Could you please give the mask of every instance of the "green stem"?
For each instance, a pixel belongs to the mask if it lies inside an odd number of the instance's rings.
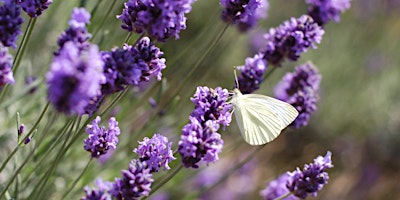
[[[276,67],[272,67],[272,69],[267,72],[264,77],[263,80],[267,79],[270,75],[271,77],[271,74],[278,68]]]
[[[24,53],[26,49],[26,45],[27,45],[29,39],[36,22],[36,19],[38,18],[30,18],[27,28],[23,36],[20,48],[18,48],[13,65],[13,71],[14,75],[16,74],[18,69]]]
[[[94,39],[97,34],[102,27],[103,26],[110,15],[116,3],[116,0],[113,0],[113,1],[107,12],[106,16],[102,19],[104,20],[101,20],[100,24],[94,33],[92,38],[90,39]]]
[[[1,173],[2,171],[5,167],[6,165],[16,152],[19,150],[20,146],[17,145],[11,153],[11,154],[8,155],[8,156],[1,166],[0,171]]]
[[[94,18],[96,14],[100,4],[101,4],[102,0],[99,0],[99,1],[95,6],[91,12],[91,18],[93,19]]]
[[[73,189],[76,185],[77,183],[81,178],[87,170],[90,165],[90,164],[93,159],[92,156],[81,173],[75,180],[68,190],[64,193],[62,199],[65,199],[68,195]]]
[[[159,189],[165,184],[180,171],[183,167],[182,162],[178,167],[173,170],[175,171],[173,171],[166,177],[159,182],[160,183],[154,186],[149,194],[149,196],[155,192]]]
[[[285,194],[273,200],[282,200],[291,195],[291,192],[289,192]]]

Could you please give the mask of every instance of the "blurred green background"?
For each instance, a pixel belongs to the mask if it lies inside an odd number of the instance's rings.
[[[311,61],[317,66],[322,76],[318,110],[313,115],[308,126],[297,130],[287,130],[277,139],[262,149],[255,158],[238,173],[233,173],[226,181],[207,191],[203,199],[229,199],[260,199],[258,192],[279,175],[313,161],[316,156],[331,151],[334,167],[328,171],[331,179],[315,199],[400,199],[400,156],[400,140],[398,136],[400,129],[400,68],[400,41],[400,0],[353,0],[351,9],[342,14],[340,23],[330,23],[325,26],[325,34],[317,49],[306,52],[297,63],[286,62],[265,81],[257,93],[273,96],[272,89],[285,73],[293,70],[296,65]],[[134,156],[131,150],[137,146],[137,141],[156,132],[167,135],[174,143],[175,149],[180,136],[180,130],[188,121],[189,114],[194,107],[189,98],[193,95],[197,86],[233,88],[233,67],[243,65],[246,57],[252,57],[255,53],[251,46],[251,40],[258,34],[278,25],[291,17],[298,17],[307,12],[307,6],[303,1],[289,0],[285,1],[271,0],[267,19],[261,21],[258,29],[246,34],[239,33],[235,27],[229,27],[217,44],[209,53],[205,53],[212,43],[223,30],[226,25],[218,19],[221,11],[218,1],[200,0],[193,4],[193,10],[187,17],[187,29],[181,32],[181,39],[156,44],[165,52],[167,67],[163,74],[163,83],[152,83],[147,86],[131,89],[124,99],[109,115],[116,115],[122,132],[120,147],[106,165],[94,163],[73,194],[76,199],[83,195],[82,187],[87,184],[92,185],[95,176],[111,182]],[[65,30],[72,8],[80,5],[80,0],[55,1],[45,13],[38,19],[16,78],[17,82],[13,87],[10,98],[24,88],[24,80],[27,75],[43,78],[49,67],[59,34]],[[243,142],[233,119],[231,126],[221,132],[225,143],[221,159],[211,170],[203,169],[198,170],[184,169],[152,198],[161,197],[196,199],[191,193],[196,190],[196,172],[208,173],[213,177],[219,177],[256,148]],[[100,46],[100,50],[109,50],[114,47],[121,46],[128,33],[120,28],[120,22],[114,16],[121,13],[124,1],[93,1],[86,1],[86,7],[90,12],[99,2],[99,7],[89,26],[89,32],[96,33],[92,41]],[[41,83],[36,93],[19,99],[6,107],[1,117],[4,130],[0,134],[2,149],[11,149],[15,140],[15,112],[21,112],[21,120],[30,128],[46,101],[46,85]],[[51,199],[58,199],[65,188],[83,168],[90,155],[82,149],[82,142],[76,142],[58,170],[49,194]],[[162,115],[149,106],[147,100],[151,96],[162,105]],[[57,123],[51,128],[58,131],[67,117],[57,114]],[[0,158],[4,158],[10,150],[2,150]],[[8,175],[4,174],[0,178],[2,184]],[[107,13],[113,2],[116,2],[109,15]],[[139,37],[134,35],[130,43]],[[176,98],[170,96],[178,91]],[[179,160],[170,165],[176,166]],[[204,60],[198,61],[204,55]]]

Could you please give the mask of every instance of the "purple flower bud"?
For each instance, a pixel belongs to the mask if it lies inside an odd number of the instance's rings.
[[[306,0],[306,3],[310,5],[309,9],[308,10],[308,14],[321,26],[325,24],[331,20],[335,20],[333,21],[338,22],[340,21],[340,14],[346,10],[350,8],[350,0]]]
[[[42,14],[43,11],[47,9],[50,4],[54,1],[50,0],[14,0],[16,1],[20,4],[23,9],[30,17],[35,18]]]
[[[19,127],[18,131],[18,135],[21,136],[24,134],[25,127],[24,124],[21,124]]]
[[[264,200],[274,200],[280,197],[289,193],[290,192],[286,186],[287,182],[290,177],[287,173],[280,175],[277,179],[270,182],[269,183],[265,189],[260,192],[260,194]],[[296,200],[300,199],[293,195],[289,195],[289,196],[283,199],[284,200]]]
[[[15,81],[14,80],[12,69],[12,58],[10,54],[8,52],[8,48],[7,48],[0,44],[0,88],[7,84],[14,84]]]
[[[239,86],[236,86],[237,89],[238,87],[243,94],[248,94],[253,92],[258,89],[263,80],[263,77],[268,65],[267,62],[263,58],[261,53],[257,54],[252,58],[246,58],[244,66],[240,66],[236,68],[242,73],[238,76],[238,80]]]
[[[81,200],[110,200],[112,199],[111,196],[107,191],[111,190],[112,188],[112,183],[110,182],[104,182],[100,179],[96,179],[95,184],[98,187],[90,189],[87,185],[84,189],[85,193],[85,197],[82,197]]]

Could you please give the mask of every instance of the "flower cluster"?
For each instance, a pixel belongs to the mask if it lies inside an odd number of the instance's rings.
[[[158,172],[161,167],[162,167],[166,170],[170,169],[168,163],[176,159],[173,155],[171,148],[172,142],[168,142],[168,140],[166,137],[159,134],[155,134],[151,139],[145,137],[143,141],[139,143],[138,148],[133,150],[139,157],[141,161],[147,162],[147,166],[151,172]]]
[[[276,86],[274,91],[275,97],[292,105],[298,110],[299,114],[295,121],[291,125],[297,128],[307,125],[307,124],[312,113],[317,109],[316,104],[319,98],[318,94],[321,76],[318,72],[317,68],[309,61],[307,64],[300,65],[295,68],[295,72],[291,73],[287,73],[282,79]]]
[[[267,43],[266,47],[264,51],[264,57],[268,62],[268,63],[276,66],[280,66],[284,59],[286,58],[292,61],[297,61],[301,54],[305,52],[310,48],[316,48],[316,44],[321,42],[324,31],[310,16],[304,15],[297,19],[292,17],[289,21],[286,21],[277,28],[271,28],[265,36]]]
[[[132,160],[129,166],[129,170],[122,170],[122,178],[117,178],[113,184],[113,188],[110,192],[112,196],[118,200],[129,199],[137,199],[144,196],[148,196],[151,190],[151,185],[154,180],[152,174],[145,161],[136,160]]]
[[[317,192],[322,189],[325,184],[327,184],[329,177],[326,169],[333,167],[331,159],[331,152],[328,151],[324,157],[320,156],[314,159],[314,163],[304,165],[303,171],[298,168],[294,171],[283,174],[277,179],[270,182],[266,188],[259,193],[265,200],[269,200],[276,199],[285,195],[292,194],[283,199],[288,200],[305,199],[309,195],[313,196],[317,196]]]
[[[91,152],[91,157],[98,158],[103,155],[107,153],[108,150],[112,149],[116,149],[116,145],[118,144],[118,135],[120,134],[120,130],[118,126],[118,123],[114,117],[111,117],[108,122],[108,129],[102,126],[99,126],[101,119],[98,115],[93,121],[92,124],[88,124],[86,130],[89,136],[84,142],[85,143],[84,148],[87,151]]]
[[[48,87],[48,97],[51,103],[55,106],[58,111],[68,114],[79,114],[81,115],[85,113],[85,108],[89,105],[93,98],[95,98],[101,94],[101,84],[105,83],[105,77],[102,72],[104,64],[97,46],[92,45],[86,50],[80,50],[78,46],[76,46],[74,42],[68,41],[60,50],[58,54],[54,58],[49,71],[46,76]]]
[[[262,54],[258,53],[260,54],[256,54],[253,58],[246,58],[244,66],[240,66],[236,68],[241,72],[241,73],[239,77],[238,78],[238,85],[234,88],[239,88],[242,93],[244,94],[248,94],[253,92],[258,89],[259,89],[259,86],[263,80],[263,77],[268,65],[266,60],[264,60]]]
[[[303,171],[298,168],[294,171],[288,173],[290,177],[289,178],[287,183],[287,187],[291,193],[300,198],[305,199],[309,194],[314,197],[317,196],[317,192],[322,189],[324,185],[328,183],[329,178],[328,174],[325,170],[333,167],[331,159],[331,152],[328,151],[325,157],[319,156],[315,159],[314,158],[314,163],[304,165]]]
[[[105,63],[104,72],[107,80],[105,84],[102,85],[102,92],[106,94],[114,93],[120,91],[125,88],[126,85],[136,85],[144,81],[149,81],[150,78],[156,76],[158,80],[161,80],[162,75],[161,71],[166,68],[165,62],[166,62],[165,58],[162,58],[163,52],[152,43],[148,37],[144,37],[139,41],[135,47],[126,44],[121,48],[116,48],[109,52],[102,52],[102,57]]]
[[[95,183],[95,185],[99,188],[94,188],[92,189],[86,186],[84,189],[85,193],[85,197],[81,198],[81,200],[111,200],[111,196],[108,192],[112,187],[112,183],[108,182],[104,182],[100,179],[97,179]]]
[[[17,37],[21,32],[21,25],[24,21],[24,20],[20,14],[21,10],[20,6],[16,4],[14,0],[5,0],[1,6],[0,7],[0,42],[3,46],[16,48],[17,47],[16,42],[18,38]]]
[[[0,88],[7,84],[14,84],[14,79],[12,69],[12,58],[10,54],[9,56],[8,49],[0,44]]]
[[[266,18],[268,7],[269,9],[269,4],[267,0],[221,0],[220,3],[223,8],[222,15],[222,20],[229,23],[236,25],[240,31],[244,32],[256,26],[259,19],[262,18]]]
[[[128,31],[139,33],[147,32],[147,34],[159,41],[164,42],[171,37],[179,38],[180,31],[186,29],[186,19],[185,14],[191,12],[191,5],[195,0],[184,0],[180,1],[172,0],[128,0],[124,5],[125,7],[121,14],[116,17],[122,21],[122,28]]]
[[[182,157],[182,161],[185,167],[191,167],[196,168],[198,167],[197,163],[200,161],[204,161],[208,163],[218,161],[218,153],[222,150],[223,142],[221,135],[217,132],[222,124],[223,127],[228,126],[231,121],[231,105],[227,101],[229,95],[227,90],[218,87],[214,90],[207,87],[198,87],[194,97],[190,100],[196,105],[189,118],[190,123],[184,126],[182,130],[182,134],[178,149],[179,152]]]
[[[42,14],[44,10],[46,10],[49,6],[49,5],[53,3],[53,0],[14,0],[16,1],[20,4],[23,9],[30,17],[35,18]]]
[[[346,10],[350,8],[350,0],[306,0],[306,3],[310,5],[309,9],[308,10],[308,14],[321,26],[325,24],[331,20],[333,20],[336,22],[340,21],[340,14]]]
[[[57,42],[59,46],[60,50],[63,47],[66,42],[70,41],[74,42],[77,47],[81,50],[85,50],[86,49],[90,46],[89,39],[91,38],[91,34],[87,32],[86,26],[90,21],[91,16],[90,15],[84,8],[74,8],[72,12],[71,17],[69,21],[69,26],[59,37]]]

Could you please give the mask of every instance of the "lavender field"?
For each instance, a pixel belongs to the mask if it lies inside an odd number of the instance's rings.
[[[72,0],[0,0],[0,149],[0,199],[80,199],[84,200],[139,199],[169,200],[176,199],[268,199],[400,199],[400,159],[398,155],[400,151],[400,95],[399,44],[400,26],[400,0],[306,0],[300,1],[252,0]]]

